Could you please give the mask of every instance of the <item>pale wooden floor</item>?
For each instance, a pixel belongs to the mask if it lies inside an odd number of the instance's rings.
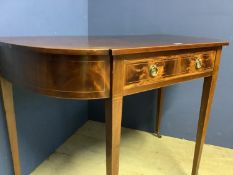
[[[149,133],[130,129],[123,128],[121,148],[120,167],[120,175],[190,175],[194,148],[194,142],[163,136],[161,140]],[[89,121],[80,129],[61,146],[30,175],[105,175],[105,132],[104,124],[91,121]],[[209,145],[205,145],[200,168],[200,175],[233,175],[233,150]]]

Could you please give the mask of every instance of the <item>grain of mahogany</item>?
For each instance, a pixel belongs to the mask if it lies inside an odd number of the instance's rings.
[[[145,36],[126,36],[104,37],[16,37],[0,38],[0,61],[1,85],[3,97],[3,103],[6,114],[7,123],[12,154],[15,174],[20,175],[20,165],[17,140],[17,136],[11,82],[32,90],[38,93],[60,98],[88,99],[106,98],[105,106],[106,130],[106,167],[107,175],[119,175],[119,159],[123,97],[130,94],[133,94],[163,87],[186,81],[205,77],[197,136],[197,140],[194,157],[192,175],[197,175],[202,149],[204,143],[211,105],[215,87],[222,46],[227,45],[228,42],[203,38],[162,35],[149,35]],[[162,89],[160,89],[158,99],[159,100],[158,107],[156,132],[159,132],[162,103]],[[158,75],[152,78],[149,72],[149,66],[155,63],[158,67]],[[203,60],[202,68],[196,70],[195,63],[195,57],[198,56]]]
[[[90,55],[86,56],[82,55],[48,54],[38,52],[34,52],[30,50],[24,48],[20,48],[13,46],[9,49],[3,46],[0,53],[1,58],[0,61],[0,66],[1,74],[11,81],[20,85],[26,87],[43,94],[50,96],[54,96],[64,98],[76,98],[83,99],[87,98],[91,99],[100,98],[105,98],[109,97],[109,56],[98,56]]]
[[[30,50],[42,52],[47,53],[65,54],[84,55],[109,55],[109,48],[113,55],[120,55],[140,53],[145,53],[162,51],[187,49],[200,48],[207,48],[220,46],[229,44],[224,41],[214,39],[195,37],[184,36],[166,35],[139,35],[131,36],[88,36],[90,37],[82,36],[53,36],[25,37],[4,37],[0,38],[0,42],[4,45],[21,47],[25,47]]]
[[[189,77],[192,79],[196,75],[200,75],[201,78],[201,73],[206,73],[212,71],[214,65],[216,50],[206,50],[205,52],[201,52],[198,50],[192,49],[194,50],[172,52],[170,55],[166,52],[156,53],[148,55],[142,54],[138,54],[137,56],[133,55],[124,56],[125,61],[126,77],[124,89],[124,94],[126,95],[136,91],[140,92],[142,88],[149,85],[162,82],[166,80],[171,80],[175,78],[182,77]],[[158,73],[155,77],[151,77],[149,71],[150,65],[156,65],[158,69]],[[203,60],[202,66],[200,69],[196,69],[195,61],[197,57]]]

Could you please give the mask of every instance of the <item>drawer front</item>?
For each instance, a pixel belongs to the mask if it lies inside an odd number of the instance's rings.
[[[216,51],[206,51],[206,52],[202,52],[172,55],[166,56],[160,56],[150,57],[138,59],[130,59],[125,61],[125,88],[137,85],[144,85],[154,83],[176,77],[177,76],[185,76],[202,73],[206,71],[210,71],[213,69]]]

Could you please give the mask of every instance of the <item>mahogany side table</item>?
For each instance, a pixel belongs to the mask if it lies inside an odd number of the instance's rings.
[[[119,156],[122,113],[122,105],[123,97],[127,95],[146,91],[154,89],[159,89],[156,131],[159,136],[159,128],[163,91],[163,87],[190,80],[200,78],[204,78],[204,82],[197,133],[195,150],[193,162],[192,175],[197,175],[207,128],[211,106],[219,68],[222,47],[229,44],[228,42],[203,38],[179,36],[159,35],[147,35],[143,36],[130,36],[80,37],[76,36],[64,37],[14,37],[0,38],[0,64],[1,86],[3,105],[5,112],[13,162],[15,175],[21,175],[17,136],[12,87],[12,83],[32,90],[41,94],[61,98],[67,98],[87,100],[104,98],[106,102],[106,163],[107,175],[118,175],[119,167]]]

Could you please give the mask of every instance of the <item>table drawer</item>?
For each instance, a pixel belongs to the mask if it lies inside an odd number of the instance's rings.
[[[206,51],[205,52],[189,53],[173,55],[160,56],[150,57],[138,59],[130,59],[125,61],[125,87],[133,85],[144,85],[154,83],[160,81],[166,80],[170,78],[174,78],[177,76],[185,76],[195,74],[202,73],[206,71],[210,71],[213,69],[216,51]]]

